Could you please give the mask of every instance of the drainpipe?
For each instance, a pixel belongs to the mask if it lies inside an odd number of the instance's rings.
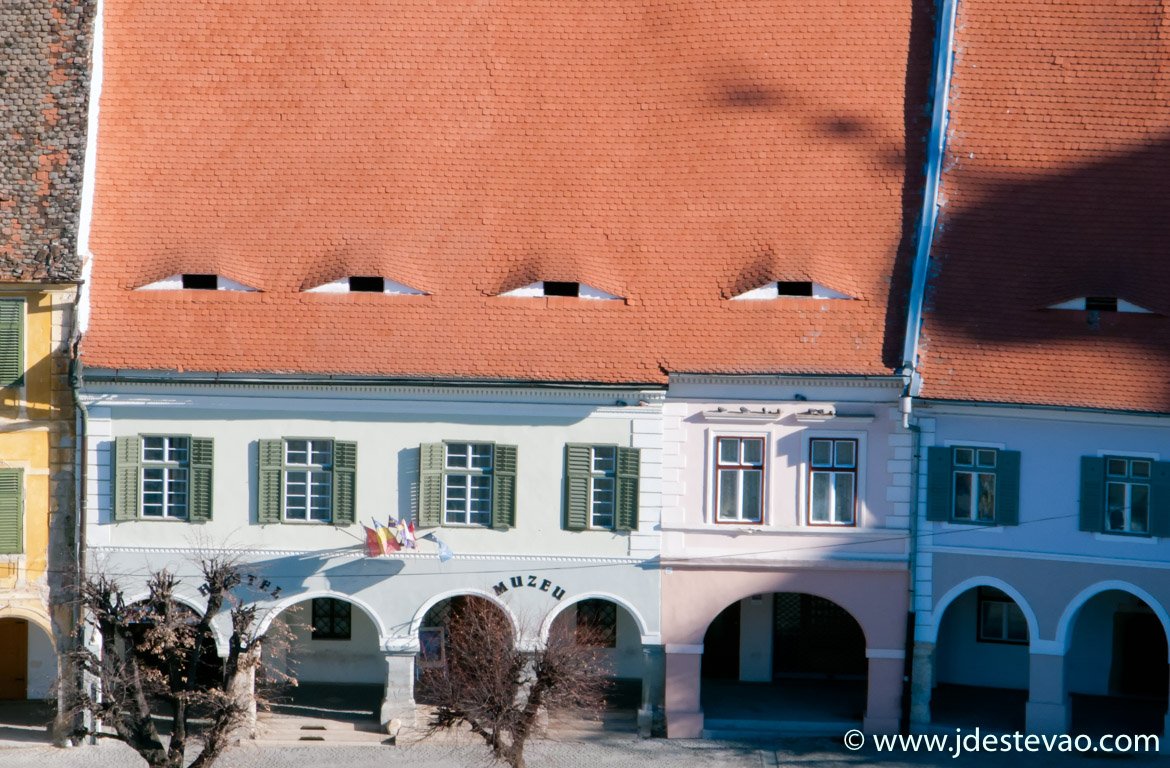
[[[923,201],[916,230],[916,246],[907,312],[907,319],[900,373],[907,379],[902,405],[903,425],[908,426],[912,405],[910,399],[919,393],[921,381],[917,368],[921,326],[931,251],[938,218],[940,180],[945,153],[948,118],[950,76],[953,68],[955,21],[958,0],[938,0],[938,23],[934,47],[932,85],[931,124],[927,142]]]
[[[916,230],[916,244],[900,372],[906,385],[899,402],[903,428],[913,433],[908,562],[909,576],[909,606],[907,625],[903,728],[908,731],[913,684],[913,674],[916,580],[918,561],[919,468],[921,459],[921,436],[919,427],[911,423],[913,399],[920,394],[922,381],[918,369],[920,336],[933,239],[937,227],[942,166],[944,161],[949,113],[949,91],[954,59],[954,41],[958,0],[938,0],[938,15],[933,54],[933,63],[930,130],[928,134],[923,199]]]

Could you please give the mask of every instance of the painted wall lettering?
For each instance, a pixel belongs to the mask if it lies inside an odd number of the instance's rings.
[[[566,594],[565,588],[554,584],[551,580],[534,575],[517,575],[509,578],[507,584],[503,580],[491,587],[495,595],[499,596],[512,589],[524,587],[534,588],[547,593],[551,592],[551,596],[559,602]]]

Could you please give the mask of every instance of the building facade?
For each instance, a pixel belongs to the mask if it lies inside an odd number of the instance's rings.
[[[11,2],[0,9],[0,41],[5,51],[5,74],[0,83],[0,273],[0,699],[54,699],[59,676],[57,651],[69,637],[75,618],[68,587],[76,576],[77,554],[73,441],[73,403],[70,382],[71,343],[80,264],[76,248],[86,130],[92,3],[73,0],[47,2]]]

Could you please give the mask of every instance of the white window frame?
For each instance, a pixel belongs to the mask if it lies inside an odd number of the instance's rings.
[[[1009,595],[1001,599],[991,596],[977,590],[976,599],[977,612],[976,621],[976,642],[1016,645],[1027,645],[1030,640],[1027,633],[1027,622],[1021,608]],[[983,607],[988,604],[994,604],[1003,606],[998,634],[988,634],[984,632],[987,626]],[[1017,612],[1025,627],[1025,636],[1021,638],[1011,638],[1009,634],[1009,614],[1013,611]]]
[[[951,503],[950,516],[951,520],[967,523],[988,524],[996,524],[996,503],[998,491],[997,472],[999,461],[999,449],[983,446],[955,445],[947,447],[952,451],[951,460],[952,471],[951,482]],[[985,475],[990,475],[992,484],[991,501],[991,516],[986,519],[979,517],[978,506],[980,486],[980,478]],[[970,504],[966,516],[960,516],[956,505],[958,500],[957,483],[959,474],[971,476]],[[959,451],[971,451],[971,463],[962,465],[959,464]],[[992,462],[989,466],[980,462],[979,452],[992,452]]]
[[[618,449],[616,445],[602,445],[590,445],[589,511],[587,528],[594,530],[614,530],[616,525],[617,505],[617,459]],[[600,479],[605,479],[610,481],[609,524],[597,523],[597,503],[595,482]],[[612,469],[608,471],[597,469],[597,452],[598,448],[612,452]]]
[[[808,491],[807,502],[804,508],[805,524],[811,528],[853,528],[858,526],[860,497],[860,488],[861,444],[858,438],[845,435],[810,435],[806,435],[808,457],[805,469]],[[813,521],[813,477],[815,473],[828,474],[831,478],[839,474],[848,475],[852,480],[852,511],[851,518],[847,523],[833,520],[823,521]],[[831,441],[833,445],[831,467],[813,467],[813,445],[814,441]],[[849,442],[853,444],[854,458],[852,467],[836,467],[836,442]],[[830,493],[829,504],[830,512],[836,508],[836,482],[830,482],[829,489]]]
[[[792,436],[800,441],[800,463],[797,483],[798,493],[794,524],[803,530],[824,532],[829,531],[844,533],[861,530],[863,526],[870,518],[864,490],[867,486],[868,433],[859,431],[821,429],[796,431]],[[811,464],[812,439],[848,439],[856,441],[856,457],[854,521],[851,525],[826,523],[809,523],[812,497]]]
[[[191,474],[190,463],[191,438],[184,435],[142,435],[139,441],[140,447],[140,485],[139,489],[140,517],[144,519],[159,520],[187,520],[189,516]],[[162,471],[161,514],[147,514],[146,508],[160,505],[146,504],[147,482],[159,482],[145,477],[148,471]],[[147,459],[147,440],[163,440],[162,450],[165,457],[161,460]],[[179,482],[183,484],[181,512],[174,512],[170,500],[172,494],[171,485]],[[182,461],[172,461],[169,457],[174,448],[173,441],[183,441],[186,459]],[[173,475],[181,471],[185,476],[182,482]]]
[[[1151,478],[1154,460],[1141,455],[1125,454],[1105,454],[1104,459],[1104,474],[1103,481],[1105,488],[1104,528],[1102,532],[1108,535],[1148,537],[1152,535],[1150,529],[1151,506],[1150,502],[1151,486]],[[1146,490],[1146,517],[1145,530],[1134,530],[1132,516],[1132,495],[1134,486],[1143,486]],[[1123,528],[1110,528],[1110,505],[1109,501],[1111,485],[1122,485],[1124,489],[1124,500],[1122,509],[1123,519]],[[1126,461],[1126,473],[1122,476],[1109,474],[1109,461]],[[1132,475],[1134,462],[1146,463],[1148,475],[1143,478]]]
[[[283,440],[282,503],[282,517],[285,522],[315,524],[332,524],[334,511],[332,501],[333,485],[334,439],[309,437],[307,438],[287,438]],[[289,516],[289,495],[290,475],[294,472],[306,474],[305,485],[304,518]],[[313,475],[318,473],[325,475],[327,486],[327,518],[313,518]],[[313,449],[314,443],[327,443],[329,447],[329,464],[325,465],[312,463]],[[289,461],[290,443],[305,442],[307,463],[294,463]]]
[[[442,511],[442,526],[490,527],[494,512],[493,504],[495,454],[495,444],[489,441],[444,441]],[[462,515],[462,520],[449,520],[448,492],[452,478],[462,478],[464,493]],[[473,484],[472,477],[487,478],[486,493],[486,512],[474,512],[471,508]],[[450,463],[452,455],[451,447],[467,445],[467,467],[452,467]],[[472,466],[475,446],[488,446],[488,467],[477,467]],[[486,520],[482,522],[472,521],[472,514],[486,515]]]
[[[717,525],[766,525],[769,517],[769,469],[771,462],[771,437],[768,433],[750,432],[735,430],[709,430],[707,476],[710,491],[708,495],[709,509],[708,522]],[[760,520],[741,519],[721,519],[719,515],[720,472],[719,447],[719,439],[762,440],[761,490]],[[742,515],[742,503],[737,506]],[[742,501],[742,482],[739,487]]]

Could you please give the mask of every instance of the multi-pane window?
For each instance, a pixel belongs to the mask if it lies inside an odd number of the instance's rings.
[[[330,598],[314,598],[312,602],[311,610],[312,640],[347,640],[351,638],[352,614],[352,606],[346,601]]]
[[[145,517],[186,519],[188,515],[189,463],[190,439],[186,437],[164,436],[143,436],[141,442],[142,447],[141,462],[141,514]]]
[[[763,520],[763,482],[765,458],[765,440],[758,437],[717,437],[716,442],[716,463],[715,468],[717,521],[738,523],[751,522],[757,523]]]
[[[857,470],[857,439],[845,439],[813,438],[810,442],[810,472],[809,523],[815,525],[855,525]]]
[[[1023,644],[1028,643],[1028,629],[1026,620],[1019,606],[1003,592],[989,588],[980,588],[978,595],[978,640],[984,642],[993,642]]]
[[[444,486],[444,524],[491,525],[493,445],[489,443],[446,443]]]
[[[589,500],[590,498],[590,520],[589,527],[596,528],[613,529],[615,520],[616,492],[617,449],[613,446],[594,446],[591,450]]]
[[[328,439],[290,439],[285,441],[284,502],[284,516],[286,520],[330,522],[332,514],[333,441]]]
[[[1146,534],[1150,532],[1150,484],[1152,464],[1151,460],[1119,457],[1105,457],[1106,479],[1106,501],[1105,530],[1110,532]]]
[[[953,518],[957,520],[977,522],[995,522],[996,473],[997,451],[993,449],[958,447],[954,449],[952,464],[953,468]]]
[[[617,604],[603,599],[587,599],[576,603],[576,623],[575,640],[577,645],[611,648],[616,647],[617,633]]]

